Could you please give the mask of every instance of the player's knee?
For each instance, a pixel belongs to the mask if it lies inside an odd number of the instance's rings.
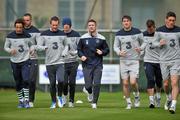
[[[132,81],[130,81],[131,86],[136,86],[137,82],[134,80]]]
[[[147,89],[152,89],[156,86],[152,85],[149,85],[148,84]]]
[[[165,87],[168,87],[169,85],[168,80],[165,80],[163,83],[164,88]]]
[[[68,80],[64,79],[63,83],[64,81],[64,84],[68,84]]]
[[[126,88],[130,87],[129,86],[129,83],[127,82],[123,82],[123,86]]]
[[[155,87],[155,83],[151,81],[149,81],[148,80],[147,89],[151,89]]]
[[[70,79],[69,84],[76,84],[76,80],[71,80]]]
[[[26,81],[24,83],[24,88],[29,88],[29,83],[30,82]]]
[[[69,83],[70,88],[71,87],[75,87],[75,83]]]
[[[96,87],[100,87],[100,83],[95,83],[94,86]]]
[[[55,87],[56,86],[56,82],[52,82],[51,80],[50,85],[50,87]]]
[[[162,83],[157,83],[157,87],[160,88],[162,88]]]
[[[176,80],[172,80],[171,83],[172,89],[174,86],[178,86],[178,81]]]

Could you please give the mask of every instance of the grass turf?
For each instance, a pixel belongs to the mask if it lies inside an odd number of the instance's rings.
[[[109,93],[105,92],[101,92],[98,105],[98,109],[92,109],[89,103],[87,102],[86,97],[83,93],[76,93],[76,100],[82,100],[84,104],[75,104],[75,108],[69,108],[66,106],[63,108],[50,109],[50,104],[51,102],[49,93],[45,93],[38,91],[36,94],[35,108],[25,109],[20,109],[16,108],[18,102],[15,90],[2,90],[4,89],[0,90],[0,120],[119,120],[173,120],[180,120],[180,103],[177,104],[177,107],[176,114],[171,114],[163,109],[163,104],[165,101],[165,96],[166,95],[162,94],[162,101],[161,108],[157,108],[153,109],[148,108],[148,97],[146,93],[141,93],[141,107],[139,108],[133,108],[130,110],[126,110],[125,108],[126,106],[125,101],[122,96],[123,96],[121,92]]]

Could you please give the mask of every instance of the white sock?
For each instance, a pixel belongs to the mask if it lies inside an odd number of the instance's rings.
[[[171,102],[172,106],[176,106],[177,100],[172,100],[172,104]]]
[[[140,94],[138,90],[137,92],[133,92],[133,94],[135,97],[139,97],[139,93]]]
[[[131,103],[131,99],[130,98],[126,98],[126,102],[129,103]]]
[[[149,98],[150,104],[154,104],[154,96],[149,96]]]
[[[18,96],[20,102],[23,102],[24,100],[23,94],[23,90],[21,88],[21,90],[17,92],[17,96]]]
[[[160,99],[161,97],[160,93],[158,91],[156,94],[157,99]]]
[[[171,94],[166,94],[166,97],[168,101],[171,101]]]
[[[29,89],[27,88],[23,88],[24,96],[25,100],[28,101],[29,101]]]

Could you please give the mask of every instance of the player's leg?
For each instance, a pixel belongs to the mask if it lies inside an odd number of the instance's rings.
[[[153,67],[153,63],[151,63],[145,62],[144,65],[145,73],[148,81],[147,82],[147,90],[149,97],[149,101],[150,105],[149,103],[149,108],[154,108],[155,106],[154,92],[155,82],[154,78],[155,78],[154,72],[155,72]]]
[[[130,97],[129,82],[129,76],[128,69],[126,68],[128,68],[125,63],[124,61],[120,61],[120,69],[121,71],[120,72],[123,85],[123,93],[125,97],[127,104],[126,110],[127,109],[131,109],[132,103]]]
[[[64,105],[62,96],[63,90],[64,77],[64,73],[65,67],[64,69],[64,64],[59,64],[58,66],[57,64],[56,78],[57,76],[58,86],[57,84],[58,92],[58,98],[57,96],[58,100],[58,105],[59,107],[63,107],[63,105]]]
[[[23,87],[23,83],[22,85],[23,82],[21,74],[21,70],[19,66],[18,68],[18,64],[14,63],[11,62],[11,65],[14,79],[16,84],[16,88],[17,94],[19,101],[19,103],[17,107],[19,108],[23,108],[24,106],[24,102]]]
[[[157,63],[156,65],[155,63],[155,76],[156,90],[156,96],[155,94],[156,102],[156,107],[160,108],[158,107],[160,107],[161,99],[161,95],[162,81],[162,76],[160,66],[161,65]]]
[[[171,77],[170,75],[171,79],[171,83],[172,91],[172,102],[169,110],[172,114],[175,113],[177,100],[179,92],[179,85],[178,87],[179,80],[180,68],[179,70],[180,64],[179,60],[178,62],[173,63],[173,66],[169,69],[171,70],[170,73]]]
[[[96,67],[93,72],[93,84],[94,82],[93,87],[93,95],[92,108],[96,108],[95,109],[97,108],[97,104],[100,92],[101,79],[102,75],[102,67],[96,66]]]
[[[34,107],[34,103],[33,105],[35,98],[35,96],[36,84],[38,72],[38,60],[34,59],[35,60],[30,60],[30,83],[29,87],[30,85],[29,90],[29,98],[30,104],[29,102],[30,106],[30,107]]]
[[[64,67],[65,69],[64,76],[64,80],[63,93],[64,94],[63,97],[63,104],[65,105],[67,100],[68,90],[69,78],[70,72],[70,68],[71,70],[69,63],[65,63]]]
[[[92,82],[93,77],[92,74],[93,68],[91,68],[83,67],[83,72],[85,83],[85,87],[83,88],[83,92],[87,94],[87,98],[89,102],[92,102],[93,98],[92,89],[92,84],[93,80]]]
[[[47,65],[46,68],[47,71],[50,84],[50,92],[52,104],[51,104],[50,108],[56,108],[56,66],[54,65]]]
[[[134,97],[134,105],[135,107],[139,107],[140,105],[140,99],[139,88],[138,84],[139,72],[139,61],[133,61],[131,65],[129,66],[130,72],[129,71],[130,77],[130,83],[133,91]]]
[[[166,101],[164,105],[164,109],[167,110],[168,110],[171,103],[171,94],[170,90],[169,86],[170,88],[169,83],[169,77],[170,75],[169,64],[165,63],[160,63],[160,65],[163,81],[163,85],[164,91],[166,95]]]
[[[30,69],[29,60],[26,61],[20,64],[22,65],[21,69],[21,72],[24,84],[23,90],[24,94],[24,96],[25,104],[24,102],[25,108],[29,108],[30,107],[29,104],[29,86],[30,80],[29,82],[30,75],[29,77]]]
[[[177,98],[179,93],[179,89],[178,84],[179,76],[177,75],[171,75],[171,80],[172,94],[172,102],[170,107],[169,110],[172,114],[175,113],[176,108]]]
[[[79,63],[77,62],[73,62],[72,64],[71,62],[71,67],[69,79],[69,107],[74,107],[74,100],[75,94],[76,80],[77,71]]]

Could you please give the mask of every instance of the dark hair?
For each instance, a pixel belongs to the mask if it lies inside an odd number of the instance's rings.
[[[14,27],[16,27],[16,24],[22,24],[24,28],[24,22],[22,18],[20,18],[16,19],[16,21],[14,23]]]
[[[149,18],[146,22],[146,26],[149,27],[155,27],[155,23],[154,20],[150,19]]]
[[[130,16],[126,15],[125,14],[122,18],[122,22],[124,19],[129,19],[127,20],[132,21],[132,18]]]
[[[176,18],[176,14],[174,12],[170,11],[166,14],[166,19],[170,18],[168,17],[172,17]]]
[[[90,22],[94,22],[96,26],[97,24],[97,22],[93,19],[89,19],[87,23],[88,24]]]
[[[56,16],[52,16],[54,17],[51,17],[50,21],[50,25],[52,21],[58,21],[58,23],[60,23],[60,19]]]
[[[32,19],[32,15],[30,13],[26,13],[22,16],[29,16],[30,18],[31,19]]]

